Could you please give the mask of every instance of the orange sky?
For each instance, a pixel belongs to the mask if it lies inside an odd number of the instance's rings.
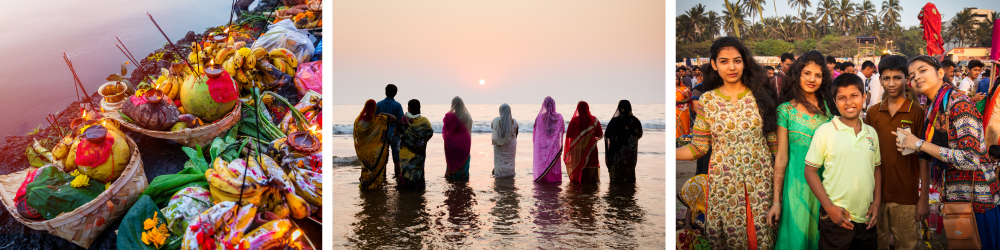
[[[327,74],[334,84],[333,104],[361,104],[367,99],[382,100],[385,85],[392,82],[401,88],[396,100],[418,99],[426,103],[448,103],[454,95],[462,96],[467,103],[540,103],[543,98],[550,95],[559,102],[574,102],[580,100],[602,103],[614,103],[621,99],[629,99],[635,102],[664,103],[665,79],[665,7],[662,1],[471,1],[434,0],[430,1],[335,1],[331,9],[333,18],[325,31],[331,40],[332,72]],[[486,86],[478,85],[480,79],[486,79]]]

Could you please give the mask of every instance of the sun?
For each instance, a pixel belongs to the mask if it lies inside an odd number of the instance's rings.
[[[485,80],[483,79],[482,78],[479,82],[480,85],[485,85]]]

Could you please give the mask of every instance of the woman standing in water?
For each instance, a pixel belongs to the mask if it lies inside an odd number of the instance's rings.
[[[705,69],[705,81],[707,92],[702,95],[693,132],[692,143],[676,150],[677,160],[694,160],[704,155],[709,149],[713,150],[710,161],[708,189],[708,218],[705,222],[712,249],[748,248],[753,249],[770,249],[774,247],[775,228],[766,225],[766,214],[772,205],[773,160],[776,143],[776,101],[774,85],[769,83],[765,72],[742,42],[733,37],[724,37],[715,41],[710,48],[712,69]]]
[[[495,166],[493,172],[493,177],[505,177],[514,176],[515,172],[515,159],[518,130],[518,125],[515,119],[512,118],[510,106],[505,103],[500,106],[499,110],[500,116],[495,118],[491,123],[492,131],[492,144],[494,148],[494,162]]]
[[[906,138],[900,142],[898,137],[896,146],[900,149],[912,149],[920,152],[920,157],[932,161],[932,181],[944,188],[945,192],[943,196],[945,202],[971,202],[983,249],[1000,249],[1000,222],[1000,211],[996,203],[1000,201],[996,171],[996,163],[989,158],[983,138],[982,117],[968,96],[948,84],[942,79],[945,73],[938,61],[930,56],[919,56],[910,60],[908,76],[909,83],[916,91],[929,98],[924,131],[914,131],[917,135],[898,128],[893,134],[903,134]]]
[[[599,182],[599,165],[597,143],[603,137],[603,133],[600,122],[590,113],[588,104],[581,100],[578,104],[576,111],[569,124],[567,130],[564,154],[566,169],[572,182],[591,183]]]
[[[408,111],[401,120],[401,149],[400,154],[402,175],[397,186],[401,188],[419,190],[425,189],[424,167],[426,159],[426,151],[427,143],[433,135],[433,129],[428,119],[420,115],[420,101],[413,99],[408,102],[407,107]]]
[[[471,116],[468,111],[461,98],[457,96],[452,100],[451,109],[445,116],[443,120],[442,136],[444,144],[447,167],[445,175],[446,179],[452,180],[467,181],[469,177],[471,141],[471,127],[472,123]]]
[[[605,133],[605,161],[608,169],[611,182],[636,182],[635,169],[637,163],[637,153],[638,141],[643,135],[642,123],[632,114],[632,108],[629,100],[621,100],[618,105],[616,112],[612,118],[608,123]]]
[[[365,189],[377,189],[382,188],[385,182],[386,168],[389,153],[388,150],[387,132],[388,124],[396,121],[396,117],[385,113],[375,115],[376,103],[374,100],[370,99],[366,102],[362,111],[356,119],[354,124],[353,133],[354,143],[357,155],[363,166],[359,186]]]
[[[774,199],[768,213],[768,225],[780,228],[777,238],[775,249],[817,249],[819,245],[819,231],[818,227],[820,203],[811,190],[805,178],[805,156],[809,149],[814,131],[822,124],[831,120],[834,115],[839,115],[831,94],[826,91],[831,88],[832,75],[827,68],[824,56],[818,51],[812,50],[799,57],[789,68],[789,73],[781,88],[784,90],[779,98],[777,131],[778,147],[774,168]]]
[[[564,120],[561,114],[556,112],[555,101],[550,97],[546,97],[533,125],[533,173],[535,182],[560,182],[562,177],[561,164],[561,157],[563,149],[562,141],[565,130],[565,125]]]

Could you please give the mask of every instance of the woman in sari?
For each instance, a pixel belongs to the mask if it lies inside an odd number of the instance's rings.
[[[472,122],[471,117],[461,98],[457,96],[452,100],[451,109],[445,116],[443,120],[442,136],[444,144],[447,168],[445,175],[446,179],[452,180],[467,181],[469,177],[471,141],[471,126]]]
[[[831,74],[827,68],[824,56],[818,51],[812,50],[799,57],[789,68],[788,74],[781,86],[782,91],[779,100],[782,104],[778,105],[778,149],[775,161],[773,183],[774,201],[768,213],[768,224],[780,228],[775,249],[817,249],[819,245],[819,224],[821,206],[805,179],[805,156],[810,146],[812,135],[820,125],[831,120],[834,115],[839,115],[831,94],[825,90],[830,89],[832,85]]]
[[[518,134],[518,125],[516,120],[512,118],[509,104],[504,103],[499,107],[500,116],[495,118],[491,123],[492,131],[492,142],[494,149],[494,164],[493,177],[507,177],[515,175],[515,168],[516,138]]]
[[[910,60],[908,77],[909,83],[919,93],[927,97],[928,101],[924,130],[911,133],[898,128],[894,135],[902,133],[906,137],[901,142],[897,136],[897,148],[917,150],[921,158],[932,162],[932,183],[944,189],[943,202],[971,202],[983,249],[1000,249],[1000,220],[1000,208],[996,207],[1000,201],[996,169],[996,163],[987,154],[986,144],[983,139],[982,117],[969,97],[944,81],[944,70],[936,59],[928,56],[918,56]]]
[[[420,115],[420,104],[418,100],[413,99],[408,102],[407,107],[408,111],[401,120],[401,146],[400,155],[402,176],[399,181],[397,187],[406,189],[421,190],[425,189],[424,167],[426,159],[426,151],[427,143],[433,135],[433,129],[428,119]]]
[[[677,160],[695,160],[711,149],[707,189],[708,203],[706,225],[709,240],[713,249],[773,249],[776,230],[766,224],[766,214],[772,205],[773,158],[775,153],[777,124],[775,86],[769,83],[766,73],[743,43],[733,37],[723,37],[715,41],[710,50],[712,67],[704,69],[706,91],[700,98],[691,144],[676,149]]]
[[[632,108],[628,100],[621,100],[618,105],[617,110],[612,119],[608,122],[607,129],[604,134],[605,138],[605,159],[611,182],[635,182],[635,169],[637,162],[637,152],[638,140],[643,136],[642,123],[632,113]]]
[[[691,117],[690,113],[691,109],[691,90],[684,85],[679,77],[677,77],[676,84],[676,122],[676,139],[691,133]]]
[[[590,113],[588,104],[584,101],[580,101],[567,129],[566,139],[564,153],[564,158],[566,165],[566,169],[572,182],[585,183],[594,183],[599,182],[599,166],[597,142],[603,137],[603,133],[600,122]]]
[[[384,113],[375,115],[376,103],[373,99],[369,99],[366,103],[361,113],[355,121],[353,131],[354,144],[359,161],[363,164],[359,187],[366,189],[377,189],[382,188],[385,182],[387,159],[388,155],[387,127],[388,123],[395,122],[396,118],[394,116]]]
[[[565,125],[564,120],[561,114],[556,112],[554,99],[550,97],[546,97],[533,125],[533,173],[535,182],[560,182],[562,177],[561,155],[563,150],[562,139],[565,132]]]

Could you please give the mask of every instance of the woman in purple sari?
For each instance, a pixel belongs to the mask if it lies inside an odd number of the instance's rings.
[[[469,177],[471,141],[471,126],[472,122],[471,117],[461,98],[457,96],[453,98],[451,110],[445,116],[443,120],[442,137],[444,141],[445,154],[447,167],[445,177],[449,180],[468,181]]]
[[[561,167],[561,154],[563,150],[563,136],[565,132],[565,126],[563,116],[556,112],[554,100],[550,97],[546,97],[538,115],[535,120],[533,131],[533,142],[534,148],[533,153],[534,157],[533,162],[533,173],[535,182],[560,182],[562,176]]]

